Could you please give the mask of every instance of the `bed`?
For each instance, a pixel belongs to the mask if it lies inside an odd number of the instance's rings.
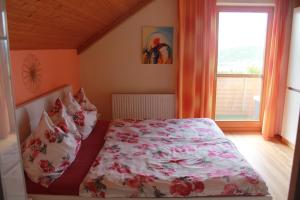
[[[210,200],[262,199],[263,200],[272,199],[264,182],[237,150],[230,140],[228,140],[212,120],[206,119],[171,119],[167,120],[117,120],[110,123],[106,121],[99,121],[89,138],[83,143],[77,158],[70,168],[56,181],[47,189],[26,180],[27,190],[31,199],[58,199],[89,199],[93,197],[112,199],[139,199],[143,197],[147,199],[161,198],[184,199],[181,197],[192,197],[193,199]],[[19,126],[20,138],[25,138],[36,125],[38,121],[43,106],[47,107],[50,102],[67,91],[71,90],[70,86],[66,86],[19,107],[17,111],[17,125]],[[103,140],[106,131],[105,144]]]
[[[51,184],[49,188],[42,187],[42,186],[33,182],[25,175],[25,179],[27,191],[30,194],[55,195],[68,195],[79,196],[79,191],[78,189],[83,179],[88,172],[90,167],[94,161],[95,156],[96,157],[104,143],[104,136],[106,132],[109,125],[109,121],[99,120],[96,125],[93,131],[90,135],[86,140],[82,141],[81,147],[76,158],[74,162],[70,167],[58,180]]]

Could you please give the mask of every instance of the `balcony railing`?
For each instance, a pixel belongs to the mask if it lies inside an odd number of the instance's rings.
[[[218,74],[217,77],[216,105],[216,120],[225,121],[259,121],[260,112],[262,85],[263,76],[259,74]]]

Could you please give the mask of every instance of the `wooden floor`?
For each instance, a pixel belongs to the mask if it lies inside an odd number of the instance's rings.
[[[289,186],[293,155],[293,149],[283,144],[277,139],[273,141],[265,141],[260,134],[256,133],[251,133],[247,134],[243,133],[240,134],[226,133],[226,135],[229,139],[233,141],[239,150],[245,157],[248,161],[260,175],[261,175],[268,185],[269,191],[273,197],[273,200],[287,200]]]

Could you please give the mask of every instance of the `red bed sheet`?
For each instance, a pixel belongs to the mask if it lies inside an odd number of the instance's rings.
[[[109,125],[109,121],[99,120],[96,125],[94,129],[90,135],[87,139],[83,141],[81,147],[75,160],[72,164],[61,177],[51,184],[49,188],[45,188],[33,182],[25,175],[26,186],[28,194],[39,194],[62,195],[79,195],[79,187],[84,178],[88,172],[91,165],[102,147],[104,143],[104,137]]]

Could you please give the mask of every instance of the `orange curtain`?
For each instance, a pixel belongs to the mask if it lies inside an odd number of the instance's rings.
[[[215,66],[216,58],[216,0],[179,0],[179,56],[178,77],[177,100],[178,105],[177,108],[178,118],[201,117],[212,117],[213,113],[213,104],[212,106],[214,89]]]
[[[293,10],[295,3],[293,0],[275,0],[275,5],[273,23],[272,29],[270,37],[270,44],[266,51],[266,62],[267,66],[266,81],[265,109],[263,113],[263,120],[262,133],[265,139],[269,139],[280,133],[281,129],[281,124],[283,111],[286,86],[287,71],[288,67],[289,49],[290,40],[291,32],[291,26]]]

